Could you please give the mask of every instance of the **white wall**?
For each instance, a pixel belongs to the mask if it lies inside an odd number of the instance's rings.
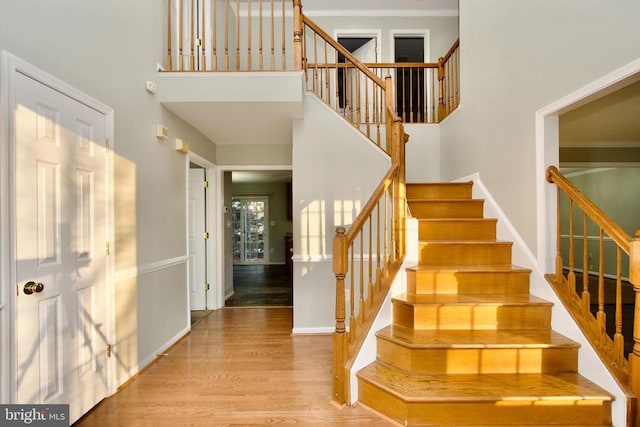
[[[164,10],[155,0],[111,0],[107,1],[89,0],[79,1],[3,0],[0,4],[0,49],[5,49],[115,109],[116,199],[116,241],[114,246],[116,262],[117,341],[115,348],[118,358],[118,381],[121,382],[188,328],[187,299],[176,297],[186,293],[186,157],[176,152],[172,143],[159,141],[155,136],[155,124],[165,124],[169,129],[169,142],[178,136],[188,141],[192,151],[215,163],[215,145],[160,105],[144,88],[145,81],[157,79],[156,64],[164,59]]]
[[[427,182],[439,182],[441,173],[440,158],[440,125],[404,124],[405,131],[410,137],[405,147],[406,151],[406,182],[410,183]]]
[[[304,101],[304,118],[293,121],[293,187],[294,287],[293,291],[294,305],[293,332],[331,332],[335,324],[335,281],[332,269],[332,242],[336,226],[344,226],[348,228],[390,167],[390,159],[383,151],[368,141],[351,125],[312,94],[306,94]]]
[[[640,26],[636,25],[640,17],[640,2],[629,0],[606,2],[595,0],[571,0],[560,2],[549,0],[490,0],[484,1],[460,0],[461,80],[461,105],[458,112],[441,126],[442,150],[442,179],[449,180],[479,172],[481,178],[525,240],[530,249],[536,254],[536,214],[535,125],[535,111],[640,56]]]

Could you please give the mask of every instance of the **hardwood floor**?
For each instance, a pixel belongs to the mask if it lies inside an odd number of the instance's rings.
[[[260,425],[280,423],[295,423],[300,425],[387,426],[395,425],[362,407],[341,409],[330,403],[332,392],[332,336],[291,335],[292,308],[274,308],[226,308],[215,311],[194,326],[192,332],[124,389],[101,403],[75,425],[84,427],[145,426],[167,426]]]
[[[233,272],[234,295],[225,302],[226,307],[262,306],[292,306],[293,302],[292,285],[292,280],[290,276],[286,265],[233,265]]]

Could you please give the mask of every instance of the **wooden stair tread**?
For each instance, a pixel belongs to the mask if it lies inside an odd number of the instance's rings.
[[[578,401],[585,400],[612,401],[614,396],[580,375],[573,372],[549,374],[429,374],[409,372],[394,368],[380,361],[376,361],[357,372],[358,378],[376,385],[379,388],[408,402],[428,402],[511,401],[556,401],[565,400]]]
[[[536,305],[553,306],[551,302],[534,296],[530,294],[434,294],[423,294],[419,295],[411,294],[402,294],[392,298],[392,301],[406,304],[417,305],[467,305],[471,304],[476,305]]]
[[[454,273],[458,272],[469,273],[480,273],[503,272],[523,272],[530,273],[532,270],[512,264],[494,264],[472,265],[457,265],[453,264],[449,265],[434,265],[416,264],[405,269],[407,270],[416,271],[439,272],[450,272]]]
[[[581,347],[578,343],[557,332],[548,329],[536,330],[415,330],[399,326],[389,326],[378,331],[375,335],[379,338],[394,342],[409,348],[419,348],[423,349],[434,348],[453,348],[457,349],[464,348],[488,349],[505,348],[532,348],[567,347],[574,348]]]

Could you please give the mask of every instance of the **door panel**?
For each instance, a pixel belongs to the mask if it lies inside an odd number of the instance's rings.
[[[267,198],[261,197],[254,198],[248,197],[246,198],[234,198],[232,202],[233,232],[233,245],[234,263],[239,264],[263,264],[267,263],[266,247],[268,249],[267,206]]]
[[[21,74],[16,73],[15,139],[15,160],[16,276],[17,284],[16,310],[17,398],[19,403],[69,403],[72,422],[107,395],[106,358],[106,267],[107,216],[106,203],[106,157],[103,143],[106,138],[106,120],[104,115],[64,95]],[[42,284],[42,288],[27,293],[25,287],[30,282]]]
[[[205,180],[205,170],[198,168],[190,168],[189,173],[189,226],[188,230],[189,238],[189,284],[190,310],[202,310],[206,309],[206,294],[205,285],[207,280],[206,275],[206,241],[203,236],[206,231],[205,214],[205,188],[203,184]]]

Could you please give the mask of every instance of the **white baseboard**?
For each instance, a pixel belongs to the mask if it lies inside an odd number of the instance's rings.
[[[292,334],[297,335],[326,335],[331,334],[335,331],[335,327],[315,327],[311,328],[293,328]]]

